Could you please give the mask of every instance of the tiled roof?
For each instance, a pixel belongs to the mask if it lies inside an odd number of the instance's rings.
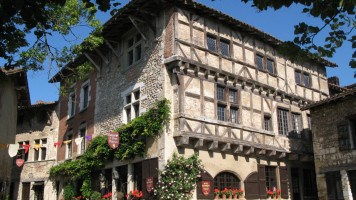
[[[320,101],[315,102],[310,104],[305,105],[301,107],[301,110],[306,110],[311,108],[315,108],[315,107],[327,104],[333,102],[341,100],[347,97],[352,95],[356,95],[356,87],[355,87],[351,89],[348,89],[344,92],[336,94],[335,95]]]

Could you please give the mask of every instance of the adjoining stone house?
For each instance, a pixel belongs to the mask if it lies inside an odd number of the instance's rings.
[[[51,200],[56,199],[56,183],[54,183],[48,179],[49,173],[49,169],[55,164],[56,160],[57,148],[53,145],[57,142],[58,136],[58,129],[59,123],[58,116],[59,112],[57,102],[47,102],[39,101],[35,104],[18,109],[18,115],[16,135],[16,139],[15,141],[20,147],[18,154],[13,160],[13,165],[11,179],[11,199],[26,200],[37,200],[35,199]],[[23,165],[19,167],[16,163],[16,159],[23,159],[24,161]],[[26,153],[26,148],[21,145],[31,145]]]
[[[11,180],[12,158],[9,156],[7,144],[15,144],[16,127],[17,113],[17,107],[27,106],[30,105],[30,99],[26,72],[18,68],[7,70],[3,68],[0,68],[0,125],[1,129],[0,134],[0,143],[1,147],[0,152],[0,199],[4,198],[10,194],[11,184]]]
[[[309,109],[312,117],[313,143],[314,150],[315,168],[317,176],[317,183],[319,199],[343,199],[347,200],[356,199],[356,112],[356,84],[344,87],[340,87],[338,83],[338,79],[332,81],[332,87],[334,91],[339,90],[334,95],[328,98],[308,105],[302,108],[302,110]]]
[[[166,98],[171,101],[171,122],[161,137],[148,141],[147,157],[122,162],[114,161],[106,165],[107,172],[119,172],[120,178],[128,183],[116,189],[115,184],[108,184],[108,190],[113,191],[114,199],[117,191],[125,192],[135,189],[143,190],[145,200],[149,195],[146,191],[146,177],[157,177],[156,168],[162,169],[174,152],[187,156],[197,152],[209,174],[201,179],[210,182],[211,191],[207,197],[202,194],[200,181],[193,195],[194,199],[213,199],[214,188],[243,188],[246,199],[267,199],[266,190],[275,187],[282,190],[282,199],[317,199],[312,147],[310,131],[310,121],[309,110],[301,111],[299,107],[304,104],[325,99],[329,94],[325,66],[336,67],[336,64],[323,59],[318,61],[313,60],[303,63],[293,63],[277,53],[275,48],[283,42],[249,25],[204,5],[189,0],[163,1],[132,0],[104,25],[104,44],[92,52],[87,52],[76,60],[89,59],[95,67],[96,76],[91,79],[96,85],[94,116],[94,135],[105,134],[143,113],[161,99]],[[61,109],[61,118],[68,116],[67,109]],[[68,105],[66,100],[61,105]]]

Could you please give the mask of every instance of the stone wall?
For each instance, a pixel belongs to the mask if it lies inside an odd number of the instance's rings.
[[[48,179],[50,168],[55,164],[57,155],[57,148],[54,147],[54,143],[58,142],[59,112],[59,107],[57,103],[53,103],[49,105],[34,105],[31,107],[19,111],[19,115],[24,119],[23,123],[18,125],[18,131],[16,137],[16,143],[24,142],[28,142],[31,146],[28,151],[28,160],[20,167],[19,167],[13,163],[12,178],[12,182],[14,189],[13,197],[18,200],[22,199],[22,193],[23,183],[29,183],[31,188],[29,196],[31,200],[35,199],[33,187],[36,182],[44,182],[44,200],[51,200],[56,198],[56,192],[53,183]],[[38,151],[34,149],[35,140],[42,140],[46,139],[47,143],[41,146],[46,148],[46,157],[43,161],[41,157],[42,149],[38,150],[40,159],[35,160],[35,152]],[[48,114],[48,119],[44,121],[39,120],[41,112],[45,110]]]
[[[162,65],[163,45],[162,39],[163,23],[163,17],[158,17],[157,32],[156,36],[146,26],[141,26],[142,30],[146,30],[147,41],[143,40],[141,44],[144,48],[141,60],[129,66],[127,59],[127,44],[130,37],[139,33],[134,27],[123,35],[119,41],[121,50],[120,59],[113,56],[110,63],[103,66],[100,76],[97,80],[97,95],[95,115],[95,135],[104,135],[120,126],[128,121],[125,110],[129,104],[126,99],[129,94],[133,95],[132,91],[140,91],[139,106],[140,115],[144,113],[158,101],[164,97],[163,91],[164,89],[164,69]],[[148,151],[153,153],[149,156],[157,157],[157,148],[154,144],[150,146],[154,148]],[[163,16],[162,12],[159,16]]]
[[[317,177],[319,198],[323,199],[327,197],[327,191],[325,175],[324,173],[328,172],[343,171],[342,178],[345,179],[346,174],[345,170],[354,169],[356,165],[356,149],[341,150],[339,149],[338,130],[338,125],[342,124],[346,121],[348,116],[356,114],[356,95],[345,97],[336,102],[331,102],[315,108],[311,110],[312,121],[313,139],[315,166]],[[348,184],[345,183],[349,181],[342,180],[343,183],[344,195],[350,192]]]

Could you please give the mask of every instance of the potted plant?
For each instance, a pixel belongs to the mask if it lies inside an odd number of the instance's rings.
[[[214,189],[215,198],[213,199],[219,199],[221,192],[219,189]]]
[[[233,190],[231,189],[230,188],[227,192],[227,197],[230,199],[234,198],[233,197]]]
[[[131,200],[132,199],[136,199],[134,200],[139,199],[143,196],[142,191],[136,190],[134,192],[130,191],[126,196],[128,198]]]
[[[225,198],[229,195],[229,191],[226,187],[225,189],[221,191],[222,197],[222,199],[227,199]]]
[[[233,190],[234,199],[239,199],[237,198],[242,199],[243,197],[243,192],[245,192],[241,189],[237,189]]]

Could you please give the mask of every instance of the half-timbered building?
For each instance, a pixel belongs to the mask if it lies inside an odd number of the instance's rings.
[[[161,99],[166,98],[171,101],[171,123],[164,131],[161,137],[147,141],[147,157],[137,158],[129,161],[108,163],[105,168],[109,172],[118,172],[126,184],[124,190],[111,183],[114,196],[116,191],[145,190],[145,177],[157,177],[156,168],[161,169],[175,151],[185,157],[197,152],[208,173],[202,177],[202,181],[210,181],[211,192],[206,196],[201,192],[201,182],[193,194],[194,199],[213,199],[213,189],[238,188],[245,190],[245,199],[267,199],[267,190],[275,188],[282,189],[282,199],[317,199],[310,127],[309,110],[300,111],[300,105],[324,99],[329,95],[325,67],[335,67],[336,64],[323,59],[295,63],[280,55],[276,49],[282,41],[258,29],[202,4],[190,0],[162,1],[132,0],[104,25],[104,44],[92,52],[86,52],[85,56],[96,68],[96,94],[94,114],[94,135],[104,134],[133,119],[146,111]],[[144,199],[150,194],[144,193]]]

